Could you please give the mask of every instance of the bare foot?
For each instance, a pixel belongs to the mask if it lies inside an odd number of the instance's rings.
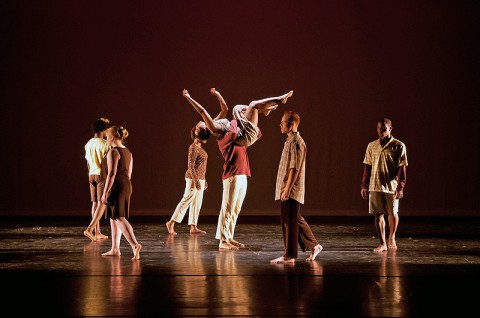
[[[286,103],[289,97],[290,98],[293,94],[293,90],[290,91],[286,94],[281,96],[283,97],[282,98],[281,102],[284,104],[286,104]]]
[[[382,252],[387,251],[387,247],[386,244],[383,244],[379,246],[372,251],[376,252]]]
[[[315,246],[311,253],[311,255],[305,260],[307,261],[311,261],[315,260],[316,256],[323,250],[323,247],[319,244],[316,246]]]
[[[84,235],[90,239],[92,240],[90,241],[94,241],[98,240],[94,237],[93,233],[87,230],[86,229],[83,233]]]
[[[246,246],[242,243],[236,241],[232,239],[231,240],[230,238],[229,243],[237,247],[242,247],[242,248]]]
[[[293,258],[286,258],[282,256],[283,257],[279,257],[270,261],[271,264],[275,264],[288,263],[294,263],[295,261],[295,259]]]
[[[101,233],[99,234],[98,234],[94,237],[98,240],[104,240],[109,238],[109,237]]]
[[[169,234],[176,235],[178,234],[174,231],[174,228],[175,222],[171,220],[167,222],[166,221],[166,226],[169,233]]]
[[[199,229],[196,227],[192,227],[190,230],[190,234],[206,234],[206,231]]]
[[[238,247],[230,243],[225,241],[221,241],[219,245],[219,249],[225,249],[234,250],[238,250]]]
[[[110,251],[100,254],[103,256],[121,256],[121,254],[119,250],[117,249],[111,249]]]
[[[141,244],[137,244],[133,249],[134,255],[134,257],[132,257],[132,260],[136,260],[140,259],[140,252],[142,248],[142,245]]]
[[[388,248],[391,249],[397,249],[396,241],[395,238],[390,238],[388,244]]]

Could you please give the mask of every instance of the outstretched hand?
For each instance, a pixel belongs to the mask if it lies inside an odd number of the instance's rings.
[[[189,93],[188,93],[187,89],[183,89],[182,94],[184,97],[190,97]]]
[[[219,96],[221,95],[220,92],[215,89],[216,88],[211,88],[210,90],[211,94],[212,94],[218,97]]]

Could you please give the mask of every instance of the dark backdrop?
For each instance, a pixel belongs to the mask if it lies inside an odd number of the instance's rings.
[[[127,144],[134,154],[132,213],[147,215],[170,215],[183,194],[190,128],[201,118],[180,94],[184,87],[213,114],[220,108],[208,89],[216,86],[230,106],[294,90],[294,98],[267,117],[259,117],[264,137],[249,149],[252,172],[243,214],[278,214],[278,202],[274,201],[275,177],[284,139],[278,128],[283,109],[293,109],[301,115],[300,132],[308,144],[305,214],[324,215],[367,215],[367,202],[360,198],[362,163],[367,143],[377,138],[376,120],[386,115],[393,120],[393,136],[406,143],[409,159],[408,180],[400,211],[406,215],[479,215],[479,67],[480,4],[476,1],[278,1],[2,1],[2,94],[1,117],[2,139],[0,208],[2,215],[88,215],[90,207],[84,146],[92,134],[89,124],[98,117],[108,117],[112,123],[124,125],[130,132]],[[207,179],[210,186],[205,195],[202,213],[216,215],[220,206],[222,159],[215,142],[212,138],[206,145],[209,156]]]

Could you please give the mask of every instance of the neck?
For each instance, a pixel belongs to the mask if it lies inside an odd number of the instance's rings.
[[[120,140],[114,140],[116,141],[112,142],[111,147],[125,147]]]
[[[380,138],[380,142],[383,147],[391,138],[391,134],[390,136],[387,136],[383,138]]]

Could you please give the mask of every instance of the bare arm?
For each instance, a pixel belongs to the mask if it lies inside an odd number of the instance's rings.
[[[213,133],[217,133],[220,129],[215,123],[208,112],[207,112],[203,106],[202,106],[192,98],[186,89],[184,89],[182,93],[185,98],[186,98],[196,111],[200,114],[208,129]]]
[[[219,102],[220,106],[221,109],[219,113],[214,119],[215,120],[219,119],[226,118],[228,111],[228,107],[223,97],[220,93],[221,92],[216,91],[215,88],[211,88],[210,91],[212,94],[216,96]]]
[[[394,197],[397,199],[399,199],[403,198],[403,192],[406,182],[406,172],[407,166],[404,165],[399,167],[397,175],[398,183],[397,189],[395,191]]]
[[[364,164],[364,169],[362,177],[361,188],[361,196],[363,199],[367,199],[368,197],[369,189],[368,191],[370,179],[372,166],[370,165]]]
[[[113,185],[117,171],[118,163],[120,156],[119,152],[115,149],[113,149],[107,153],[107,161],[108,171],[105,183],[104,190],[102,197],[102,200],[101,200],[103,204],[107,204],[109,195],[110,195],[111,189]]]
[[[129,179],[131,179],[131,177],[133,170],[133,156],[132,154],[130,163],[129,167],[128,174]]]

